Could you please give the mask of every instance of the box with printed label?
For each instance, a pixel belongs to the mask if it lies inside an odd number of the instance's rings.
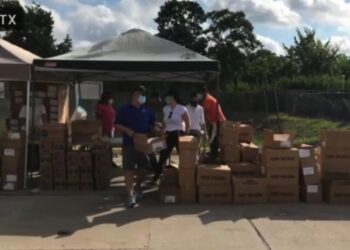
[[[217,186],[199,186],[198,189],[198,202],[201,204],[231,204],[232,202],[232,186],[230,185],[219,185]]]
[[[230,163],[239,162],[240,160],[240,146],[238,145],[220,145],[220,157],[222,161],[226,163]]]
[[[180,188],[177,186],[165,186],[161,185],[159,188],[159,192],[160,202],[164,203],[165,204],[173,204],[180,203],[181,199],[180,192]]]
[[[197,190],[196,186],[187,185],[183,185],[181,186],[180,187],[181,199],[181,203],[187,204],[191,204],[196,203],[197,191]]]
[[[325,200],[330,203],[333,204],[350,204],[350,181],[348,180],[333,180],[329,181],[329,180],[324,182],[324,189]]]
[[[9,132],[5,133],[1,140],[1,144],[3,147],[4,148],[24,148],[24,136],[22,133],[16,132]]]
[[[191,169],[181,169],[180,167],[179,172],[179,185],[182,186],[195,186],[196,169],[195,168]]]
[[[233,176],[233,202],[236,204],[252,204],[265,203],[267,202],[266,187],[266,178],[259,176],[235,175],[237,176]]]
[[[230,185],[231,183],[231,172],[230,168],[226,165],[199,165],[197,169],[197,176],[196,180],[198,186],[207,186],[226,185]]]
[[[294,132],[286,132],[282,134],[273,133],[271,130],[264,130],[264,137],[263,144],[264,148],[290,148],[293,146]]]
[[[178,186],[179,178],[179,169],[173,166],[166,166],[163,171],[163,175],[161,179],[161,185],[164,186]]]
[[[325,171],[332,170],[333,167],[348,167],[350,173],[350,150],[346,148],[336,148],[322,147],[321,150],[321,163]]]
[[[134,141],[135,149],[139,152],[149,154],[157,152],[159,152],[164,149],[166,148],[166,142],[164,138],[155,137],[149,138],[148,137],[146,134],[135,134],[134,137]]]
[[[305,185],[301,186],[301,199],[306,202],[309,203],[317,203],[322,202],[323,199],[322,186],[321,184],[307,184],[309,185]]]
[[[312,146],[304,144],[302,144],[297,146],[298,150],[300,165],[302,166],[306,166],[313,165],[315,162],[316,161],[315,156],[315,150]]]
[[[294,148],[291,149],[264,149],[263,152],[263,166],[267,168],[265,169],[278,167],[279,168],[299,168],[299,161],[298,150]]]
[[[179,168],[194,168],[197,166],[198,162],[198,150],[180,150],[179,157]]]
[[[231,170],[232,174],[238,174],[242,175],[243,174],[250,174],[254,175],[259,174],[261,173],[261,169],[259,165],[257,164],[252,163],[248,162],[241,162],[237,163],[232,163],[228,164],[228,165]]]
[[[240,144],[241,156],[241,161],[244,162],[258,163],[258,158],[259,150],[258,146],[253,143],[242,143]]]
[[[266,172],[266,174],[268,185],[298,185],[299,183],[299,168],[295,169],[277,168],[268,168]]]
[[[198,151],[199,147],[199,142],[198,138],[197,138],[193,136],[180,136],[179,139],[179,150],[181,151],[185,150]]]
[[[242,142],[251,143],[253,139],[254,130],[253,126],[252,126],[248,124],[240,124],[239,133],[239,142]]]
[[[315,162],[314,163],[313,165],[307,165],[301,166],[301,179],[304,184],[309,184],[320,183],[321,181],[321,174],[320,165]]]
[[[333,148],[339,148],[346,149],[344,148],[350,149],[350,130],[322,130],[320,134],[321,145],[322,147]]]
[[[294,203],[299,201],[299,185],[297,184],[295,185],[278,185],[274,186],[270,185],[267,186],[267,196],[268,202],[273,203]]]

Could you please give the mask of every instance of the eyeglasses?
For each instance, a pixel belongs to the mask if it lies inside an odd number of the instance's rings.
[[[169,119],[171,119],[173,114],[173,111],[170,111],[168,118]]]

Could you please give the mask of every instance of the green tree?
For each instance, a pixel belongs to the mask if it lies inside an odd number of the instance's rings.
[[[287,52],[287,56],[296,66],[299,74],[307,76],[314,75],[326,74],[333,75],[336,71],[336,64],[339,52],[339,49],[331,45],[329,41],[324,43],[316,37],[315,31],[305,28],[303,33],[298,28],[296,37],[294,37],[294,45],[290,46],[289,48],[285,46]]]
[[[158,17],[154,19],[158,26],[158,36],[175,42],[184,46],[190,49],[203,54],[205,52],[207,45],[207,41],[203,34],[203,30],[202,26],[206,19],[206,14],[202,8],[197,2],[187,1],[168,0],[160,7],[160,11],[158,13]]]
[[[251,83],[255,83],[257,85],[261,85],[274,84],[277,80],[283,74],[282,70],[285,62],[282,57],[277,56],[276,54],[268,50],[265,49],[261,49],[250,55],[248,60],[248,64],[244,80]]]
[[[350,57],[346,55],[342,54],[341,56],[340,54],[337,60],[337,67],[338,73],[342,76],[347,80],[349,80],[350,78]]]
[[[206,32],[211,45],[208,50],[208,54],[212,57],[220,61],[222,74],[222,85],[232,81],[235,87],[236,88],[247,67],[248,59],[249,55],[262,45],[257,39],[253,31],[253,26],[249,20],[247,20],[245,14],[242,12],[232,12],[227,9],[218,11],[214,11],[207,14],[210,21],[210,26]]]
[[[25,7],[25,11],[23,29],[7,31],[4,37],[8,41],[17,45],[29,51],[42,57],[49,57],[68,52],[72,49],[72,42],[68,34],[63,42],[57,44],[53,35],[53,29],[54,21],[51,13],[41,8],[39,4],[34,3],[31,5]],[[0,3],[0,8],[10,5],[15,5],[19,8],[24,8],[16,1],[11,0],[7,0]]]

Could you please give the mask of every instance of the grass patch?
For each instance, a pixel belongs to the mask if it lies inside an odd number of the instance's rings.
[[[293,130],[297,132],[297,136],[295,142],[299,143],[316,144],[319,142],[320,131],[326,129],[350,129],[350,124],[338,121],[329,120],[325,119],[313,118],[309,118],[292,116],[285,114],[281,114],[280,118],[281,122],[281,128],[284,130]],[[265,129],[271,129],[275,131],[279,131],[279,126],[278,120],[276,115],[269,115],[255,122],[257,129],[255,137],[255,143],[262,145],[263,131]]]

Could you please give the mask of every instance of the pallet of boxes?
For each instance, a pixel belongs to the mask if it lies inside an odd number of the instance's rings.
[[[291,203],[299,201],[299,156],[298,149],[293,147],[294,132],[286,132],[279,134],[274,133],[268,130],[264,130],[264,139],[262,153],[262,169],[267,178],[267,200],[271,203],[280,203],[287,202]]]
[[[350,204],[350,131],[329,130],[327,131],[321,131],[321,145],[319,158],[323,174],[324,194],[325,201],[326,201],[332,204]]]
[[[23,189],[24,185],[24,158],[25,152],[24,141],[24,135],[20,133],[16,132],[9,132],[9,131],[3,134],[2,141],[2,152],[1,156],[2,164],[1,173],[2,189],[6,191],[13,191]]]

